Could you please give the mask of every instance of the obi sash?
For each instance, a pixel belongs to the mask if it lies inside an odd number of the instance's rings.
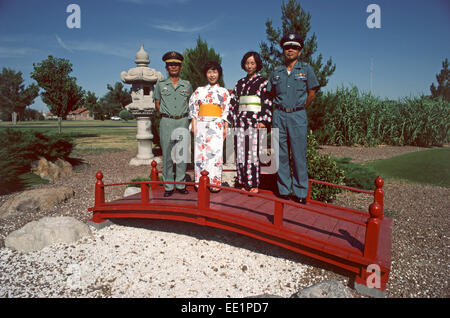
[[[222,108],[217,104],[201,104],[199,110],[198,116],[221,117],[222,115]]]
[[[239,111],[261,112],[261,98],[255,95],[249,95],[247,96],[241,96],[239,100]]]

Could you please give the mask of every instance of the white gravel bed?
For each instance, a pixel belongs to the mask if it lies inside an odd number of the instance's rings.
[[[218,230],[210,235],[211,239],[205,239],[198,226],[192,226],[179,223],[170,225],[167,232],[158,230],[160,223],[152,224],[146,221],[133,221],[145,226],[130,227],[118,223],[99,230],[92,229],[92,237],[85,237],[73,245],[57,244],[47,247],[40,251],[24,254],[5,248],[0,248],[0,261],[2,269],[0,273],[0,297],[172,297],[242,297],[269,294],[289,297],[298,290],[295,283],[305,272],[308,266],[277,255],[268,255],[239,246],[246,243],[242,236],[229,235],[220,242],[222,231]],[[196,236],[181,233],[187,230],[197,231]],[[250,246],[259,243],[252,241]],[[214,232],[214,228],[206,231]]]

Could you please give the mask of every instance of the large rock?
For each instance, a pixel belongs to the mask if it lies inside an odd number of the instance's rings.
[[[340,281],[334,280],[326,280],[299,291],[291,296],[293,298],[353,298],[353,295],[348,287],[343,285]]]
[[[5,240],[5,246],[12,249],[25,253],[40,250],[47,246],[57,243],[65,243],[69,244],[78,240],[85,236],[92,235],[88,225],[81,222],[72,217],[45,217],[37,221],[32,221],[20,229],[13,232],[8,235]]]
[[[58,179],[70,176],[73,172],[72,165],[68,162],[62,159],[58,159],[54,162],[49,161],[42,156],[38,161],[32,163],[31,171],[43,179],[53,182]]]
[[[62,202],[74,196],[74,190],[68,187],[53,187],[51,188],[44,188],[25,191],[7,200],[0,208],[0,218],[4,218],[21,214],[27,212],[32,212],[49,209]]]

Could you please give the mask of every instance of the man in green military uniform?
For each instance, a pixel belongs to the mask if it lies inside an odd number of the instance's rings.
[[[161,113],[160,130],[160,136],[163,159],[163,181],[170,182],[185,182],[186,168],[187,164],[186,159],[176,163],[176,175],[174,181],[173,165],[176,158],[172,158],[172,150],[184,138],[189,138],[189,133],[188,104],[189,98],[192,93],[192,87],[189,81],[183,80],[179,78],[182,66],[183,57],[179,52],[172,51],[167,53],[163,56],[162,60],[166,62],[166,69],[169,75],[169,78],[156,83],[154,91],[155,104],[157,111]],[[174,187],[174,184],[164,184],[165,190],[164,197],[169,197],[176,191],[182,194],[187,194],[188,192],[184,185],[178,184]],[[179,131],[180,128],[184,128],[186,133],[181,135],[178,133],[173,134],[175,130]],[[176,148],[176,152],[181,151]]]
[[[308,178],[306,161],[307,141],[307,118],[306,109],[311,103],[319,86],[317,79],[311,66],[306,63],[298,61],[303,47],[303,40],[296,33],[289,33],[282,38],[281,44],[286,65],[277,67],[270,75],[268,80],[267,91],[272,94],[274,107],[272,127],[278,129],[279,137],[279,162],[277,182],[280,197],[284,199],[290,199],[305,205],[308,191]],[[292,154],[292,161],[293,175],[290,174],[290,150]]]

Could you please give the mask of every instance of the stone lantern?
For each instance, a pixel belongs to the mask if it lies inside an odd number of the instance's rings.
[[[154,85],[159,80],[163,79],[163,74],[147,66],[150,62],[148,53],[144,49],[143,44],[137,53],[135,60],[137,67],[133,68],[126,72],[121,72],[121,80],[126,84],[132,84],[131,93],[132,103],[125,107],[134,115],[137,120],[137,131],[138,151],[137,156],[130,161],[129,165],[150,165],[154,157],[152,150],[152,143],[153,135],[151,132],[151,119],[154,115],[156,110],[153,98]]]

